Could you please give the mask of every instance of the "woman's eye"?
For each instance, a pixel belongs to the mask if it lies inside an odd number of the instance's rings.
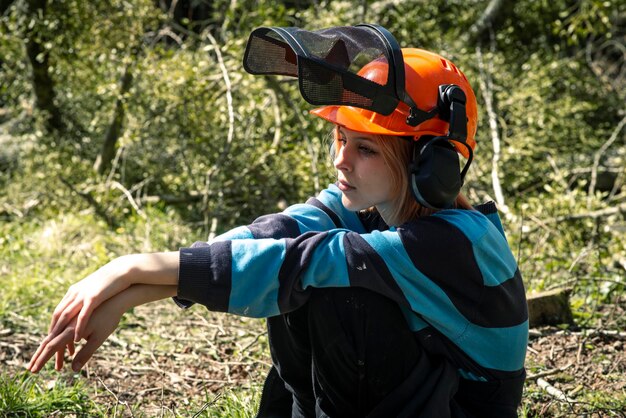
[[[377,153],[376,152],[370,148],[369,148],[365,146],[360,146],[359,149],[362,153],[370,155],[373,154]]]

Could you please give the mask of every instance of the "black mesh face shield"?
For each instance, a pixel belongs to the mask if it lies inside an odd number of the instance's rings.
[[[418,111],[413,101],[405,91],[404,65],[401,50],[395,38],[384,28],[373,24],[330,28],[316,31],[308,31],[293,27],[262,27],[252,31],[247,44],[243,63],[245,70],[252,74],[270,74],[297,77],[301,94],[306,101],[314,105],[338,105],[353,106],[370,110],[383,115],[390,115],[401,101]],[[372,81],[361,76],[365,66],[376,61],[380,61],[388,66],[387,79]]]

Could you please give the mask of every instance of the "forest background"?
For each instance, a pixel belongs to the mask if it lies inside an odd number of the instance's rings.
[[[402,44],[440,52],[464,70],[478,96],[480,115],[476,155],[464,189],[472,202],[497,201],[528,292],[567,288],[574,322],[532,329],[527,364],[529,374],[520,416],[624,416],[626,405],[625,333],[626,211],[626,3],[622,0],[385,0],[375,1],[169,0],[0,0],[0,416],[253,416],[269,361],[263,321],[213,314],[199,307],[183,312],[166,300],[127,313],[121,326],[81,374],[47,369],[33,377],[23,367],[44,333],[53,308],[69,285],[114,257],[131,252],[177,249],[303,200],[334,181],[328,154],[328,125],[311,116],[293,81],[247,75],[241,68],[246,38],[258,26],[298,26],[312,29],[369,22],[386,26]]]

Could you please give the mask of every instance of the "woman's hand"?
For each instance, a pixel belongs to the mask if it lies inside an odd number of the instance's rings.
[[[131,308],[142,304],[176,295],[177,286],[173,285],[142,285],[131,286],[100,304],[88,317],[83,335],[87,342],[76,355],[72,363],[73,370],[78,371],[91,357],[96,350],[116,328],[124,312]],[[78,319],[76,316],[69,319],[64,327],[56,326],[57,330],[50,333],[43,341],[33,356],[28,366],[28,370],[35,373],[39,371],[52,356],[56,354],[55,369],[60,370],[65,362],[63,357],[66,347],[70,355],[74,355],[74,338]]]
[[[176,285],[178,281],[178,265],[179,257],[178,252],[163,252],[165,253],[136,254],[119,257],[99,269],[84,279],[72,285],[54,311],[48,333],[53,336],[66,331],[68,324],[76,317],[74,341],[78,341],[85,336],[85,328],[91,314],[100,304],[123,291],[134,284]]]
[[[87,342],[78,352],[71,363],[73,371],[79,371],[108,337],[117,327],[126,308],[123,298],[119,295],[104,302],[94,311],[85,327],[85,338]],[[55,370],[61,370],[64,363],[64,349],[68,347],[70,355],[74,355],[74,348],[73,344],[77,317],[73,317],[61,331],[47,336],[43,341],[33,356],[27,368],[31,372],[35,373],[42,369],[49,359],[56,354]]]
[[[110,262],[82,280],[72,285],[54,311],[49,329],[49,337],[63,336],[64,341],[67,337],[68,329],[73,329],[72,341],[79,341],[84,335],[85,326],[92,312],[103,302],[123,291],[132,284],[128,274],[132,267],[128,256],[123,256]]]

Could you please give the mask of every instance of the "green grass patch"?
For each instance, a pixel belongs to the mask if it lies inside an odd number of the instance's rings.
[[[183,416],[193,416],[199,418],[250,418],[256,416],[261,394],[261,387],[256,387],[248,388],[241,387],[228,389],[218,394],[206,393],[204,403],[200,407],[192,406],[178,412]]]
[[[0,374],[0,417],[22,417],[27,418],[58,416],[74,416],[78,417],[97,416],[101,415],[100,409],[89,397],[87,389],[81,380],[75,380],[71,382],[65,382],[61,380],[51,381],[46,384],[40,376],[33,375],[27,372],[23,372],[12,376],[4,373]]]

